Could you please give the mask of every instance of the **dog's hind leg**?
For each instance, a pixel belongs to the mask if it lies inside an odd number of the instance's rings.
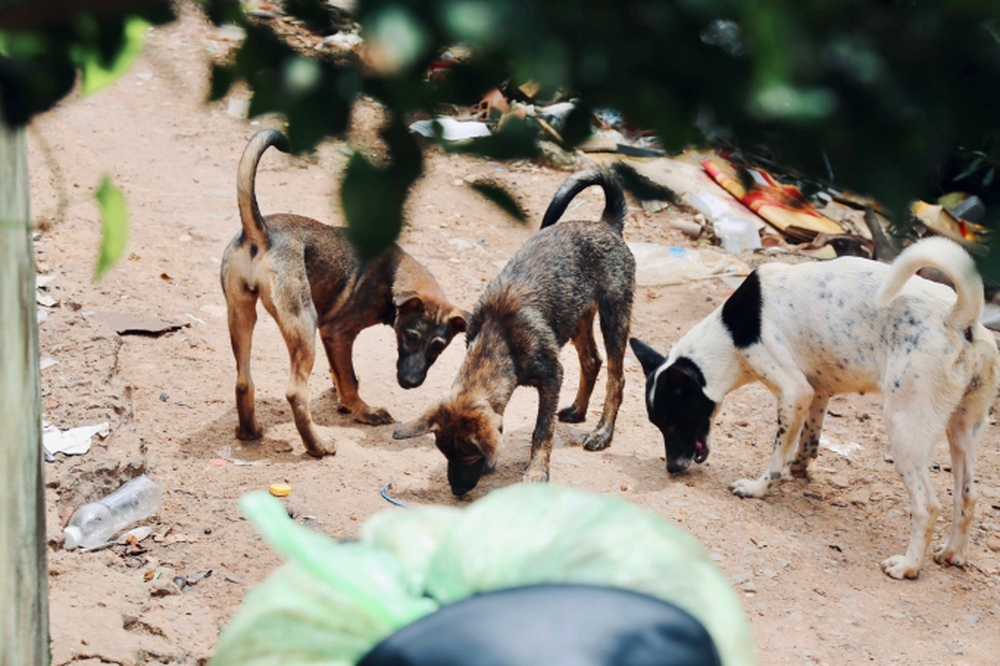
[[[775,438],[771,460],[768,468],[759,479],[740,479],[730,486],[731,491],[739,497],[763,497],[770,488],[777,484],[795,452],[806,417],[815,399],[815,392],[801,372],[783,371],[779,366],[774,369],[775,379],[768,378],[767,384],[778,397],[778,430]]]
[[[933,527],[942,507],[932,485],[929,470],[930,455],[935,442],[944,431],[948,415],[937,413],[934,407],[932,391],[927,389],[918,396],[910,392],[894,393],[887,396],[885,407],[888,435],[894,462],[910,495],[911,535],[907,550],[904,554],[892,556],[881,563],[881,567],[886,574],[895,579],[916,578],[922,566],[927,548],[933,533]]]
[[[951,416],[947,429],[947,434],[951,455],[954,484],[953,497],[954,508],[950,535],[944,546],[935,553],[934,558],[938,563],[964,567],[967,557],[969,535],[977,496],[974,473],[979,438],[982,432],[988,410],[995,394],[995,383],[983,383],[980,379],[973,390],[968,392]]]
[[[820,436],[830,397],[826,392],[820,392],[815,395],[811,404],[799,438],[799,442],[796,456],[790,466],[790,471],[793,477],[802,478],[807,478],[809,466],[812,460],[817,459]]]
[[[573,334],[572,341],[577,351],[580,363],[580,378],[578,392],[573,404],[560,410],[558,416],[560,421],[570,423],[578,423],[584,421],[594,387],[602,364],[602,360],[598,351],[594,335],[594,320],[596,313],[596,305],[583,315]]]
[[[963,567],[967,557],[969,532],[974,515],[977,493],[975,488],[974,469],[976,457],[977,442],[983,425],[982,418],[974,422],[963,406],[959,406],[948,425],[947,432],[952,464],[952,472],[954,481],[952,526],[949,537],[944,546],[935,553],[934,558],[938,563]]]
[[[288,349],[290,360],[289,382],[286,391],[286,397],[292,410],[297,429],[309,454],[316,457],[332,455],[337,451],[335,443],[324,446],[312,420],[309,403],[308,382],[315,361],[316,313],[308,292],[303,294],[285,293],[273,296],[279,301],[269,310],[278,324]]]
[[[595,429],[585,438],[583,445],[586,450],[593,451],[603,450],[611,445],[618,413],[623,397],[625,380],[624,375],[624,358],[628,342],[632,300],[631,290],[599,308],[600,325],[607,355],[607,374],[605,399],[601,416]]]
[[[257,320],[256,303],[259,296],[242,285],[237,287],[230,286],[226,291],[228,323],[232,348],[237,366],[237,379],[235,389],[236,401],[239,423],[236,429],[236,438],[243,440],[259,439],[263,433],[255,415],[255,404],[254,387],[250,367],[253,331]]]

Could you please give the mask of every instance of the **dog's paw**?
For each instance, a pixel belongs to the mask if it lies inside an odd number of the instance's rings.
[[[609,447],[611,443],[611,436],[609,432],[605,430],[591,432],[584,440],[583,447],[589,451],[598,451],[603,450]]]
[[[920,562],[914,562],[906,557],[906,555],[894,555],[888,559],[882,561],[882,569],[889,578],[894,578],[897,580],[902,580],[906,578],[915,578],[920,575]]]
[[[953,566],[963,568],[966,563],[966,553],[946,545],[935,552],[934,559],[938,564],[946,566]]]
[[[562,409],[558,413],[558,421],[566,423],[580,423],[584,421],[586,417],[586,410],[578,411],[575,405],[571,405]]]
[[[741,479],[729,485],[729,488],[734,495],[743,498],[762,498],[768,489],[768,484],[766,480],[758,479]]]
[[[365,411],[355,414],[356,420],[367,425],[384,425],[396,422],[391,415],[384,409],[379,408]]]
[[[306,445],[306,450],[309,455],[315,458],[320,459],[327,456],[331,456],[335,455],[337,451],[337,447],[335,443],[332,442],[326,445],[323,445],[316,443]]]
[[[809,479],[811,475],[810,476],[809,462],[812,460],[799,461],[797,460],[792,462],[789,468],[789,472],[792,477],[798,479]]]
[[[241,425],[236,427],[235,434],[236,438],[243,441],[260,439],[263,433],[262,429],[256,422],[251,426],[246,428]]]
[[[523,482],[534,483],[544,483],[549,481],[549,474],[548,470],[537,469],[529,467],[523,477]]]
[[[920,575],[920,563],[909,559],[904,555],[894,555],[888,559],[882,561],[882,569],[889,578],[894,578],[897,580],[902,580],[908,578],[913,579]]]

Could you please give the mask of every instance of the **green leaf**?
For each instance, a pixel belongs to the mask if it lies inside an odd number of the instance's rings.
[[[977,157],[963,172],[953,178],[953,181],[958,181],[966,178],[976,171],[980,167],[983,162],[983,158]]]
[[[982,184],[988,188],[992,183],[995,175],[995,168],[990,168],[989,170],[983,179]]]
[[[523,209],[513,196],[509,193],[500,185],[496,183],[483,180],[478,180],[470,184],[472,189],[480,194],[493,203],[516,221],[522,224],[527,223],[527,217]]]
[[[393,120],[380,132],[390,150],[391,160],[386,166],[375,166],[360,153],[355,153],[349,160],[341,186],[341,202],[347,220],[349,235],[356,248],[365,259],[374,258],[390,246],[399,235],[403,222],[403,208],[409,188],[421,173],[422,158],[418,144],[405,126],[397,120]]]
[[[89,95],[114,81],[125,72],[142,52],[146,29],[149,24],[146,20],[135,16],[130,16],[124,20],[122,35],[122,45],[110,62],[106,62],[97,46],[93,44],[82,46],[76,50],[75,58],[82,73],[81,92],[85,95]]]
[[[94,280],[100,279],[103,275],[120,257],[124,251],[129,235],[127,210],[123,194],[119,189],[112,184],[106,175],[95,194],[100,208],[102,219],[102,237],[98,261],[94,273]]]

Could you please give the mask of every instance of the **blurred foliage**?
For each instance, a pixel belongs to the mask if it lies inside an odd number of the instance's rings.
[[[102,239],[97,263],[95,269],[94,280],[98,279],[123,255],[129,235],[128,216],[123,193],[105,176],[95,194],[102,217]]]
[[[591,108],[618,109],[630,127],[651,129],[671,151],[721,138],[751,150],[758,145],[802,173],[821,175],[835,186],[873,196],[902,219],[909,201],[925,193],[959,149],[971,155],[997,128],[996,109],[1000,108],[1000,4],[993,0],[797,0],[573,0],[360,0],[356,12],[366,40],[364,58],[335,58],[327,54],[297,52],[278,37],[266,21],[251,20],[235,0],[199,0],[213,22],[239,24],[248,32],[233,61],[212,70],[212,98],[219,99],[240,79],[252,89],[251,114],[278,112],[286,117],[293,149],[301,152],[345,131],[351,107],[362,93],[379,101],[388,111],[389,165],[376,167],[355,155],[345,173],[344,206],[353,234],[369,253],[394,240],[407,190],[421,171],[421,156],[403,129],[408,113],[437,111],[444,104],[471,104],[496,85],[537,82],[543,99],[559,90],[582,101],[563,133],[567,147],[585,139]],[[20,38],[9,34],[0,41],[0,93],[17,101],[7,118],[19,124],[69,90],[72,80],[67,42],[88,43],[75,20],[43,31],[30,49],[12,47]],[[469,150],[501,159],[533,154],[537,127],[526,121],[468,146]],[[442,77],[426,78],[427,69],[447,47],[460,43],[472,54]],[[97,52],[109,63],[125,27],[121,16],[101,24]],[[317,27],[329,9],[322,0],[293,0],[284,9]],[[987,185],[986,159],[963,178]],[[973,166],[974,155],[951,175]],[[154,23],[164,16],[143,14]]]

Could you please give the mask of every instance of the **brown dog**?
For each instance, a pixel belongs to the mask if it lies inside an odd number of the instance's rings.
[[[453,493],[460,496],[473,489],[484,472],[493,469],[501,441],[503,412],[516,386],[535,386],[539,394],[538,414],[532,438],[531,461],[523,479],[527,481],[548,481],[554,424],[563,373],[559,358],[559,349],[572,339],[581,363],[580,383],[575,402],[557,413],[561,422],[583,422],[602,361],[593,334],[594,317],[598,314],[609,362],[605,404],[599,424],[583,441],[589,451],[609,447],[624,388],[623,359],[627,343],[634,292],[635,259],[621,237],[627,205],[618,179],[608,171],[592,170],[574,175],[557,191],[542,221],[542,230],[529,239],[487,288],[477,304],[467,330],[467,355],[459,371],[451,396],[416,420],[395,430],[394,439],[405,439],[434,431],[437,446],[448,459],[448,478]],[[593,184],[603,187],[606,203],[600,222],[565,221],[553,226],[575,195]]]
[[[457,333],[466,330],[467,314],[449,303],[431,273],[395,245],[377,258],[363,264],[343,230],[294,214],[261,215],[255,196],[255,176],[262,153],[271,145],[287,153],[287,140],[279,131],[267,129],[254,134],[240,159],[237,184],[242,230],[229,244],[222,259],[221,280],[227,304],[230,335],[237,366],[236,400],[239,419],[236,436],[241,439],[257,439],[263,432],[254,415],[254,387],[250,372],[251,339],[257,316],[256,305],[259,298],[278,324],[289,351],[291,366],[287,397],[293,412],[296,426],[310,455],[319,456],[336,453],[336,443],[322,445],[310,414],[307,382],[315,362],[315,332],[319,329],[343,412],[350,411],[358,421],[376,426],[394,421],[384,409],[370,407],[360,397],[352,360],[353,341],[362,330],[380,323],[394,326],[398,344],[397,381],[405,389],[418,387],[424,380],[428,369]]]

